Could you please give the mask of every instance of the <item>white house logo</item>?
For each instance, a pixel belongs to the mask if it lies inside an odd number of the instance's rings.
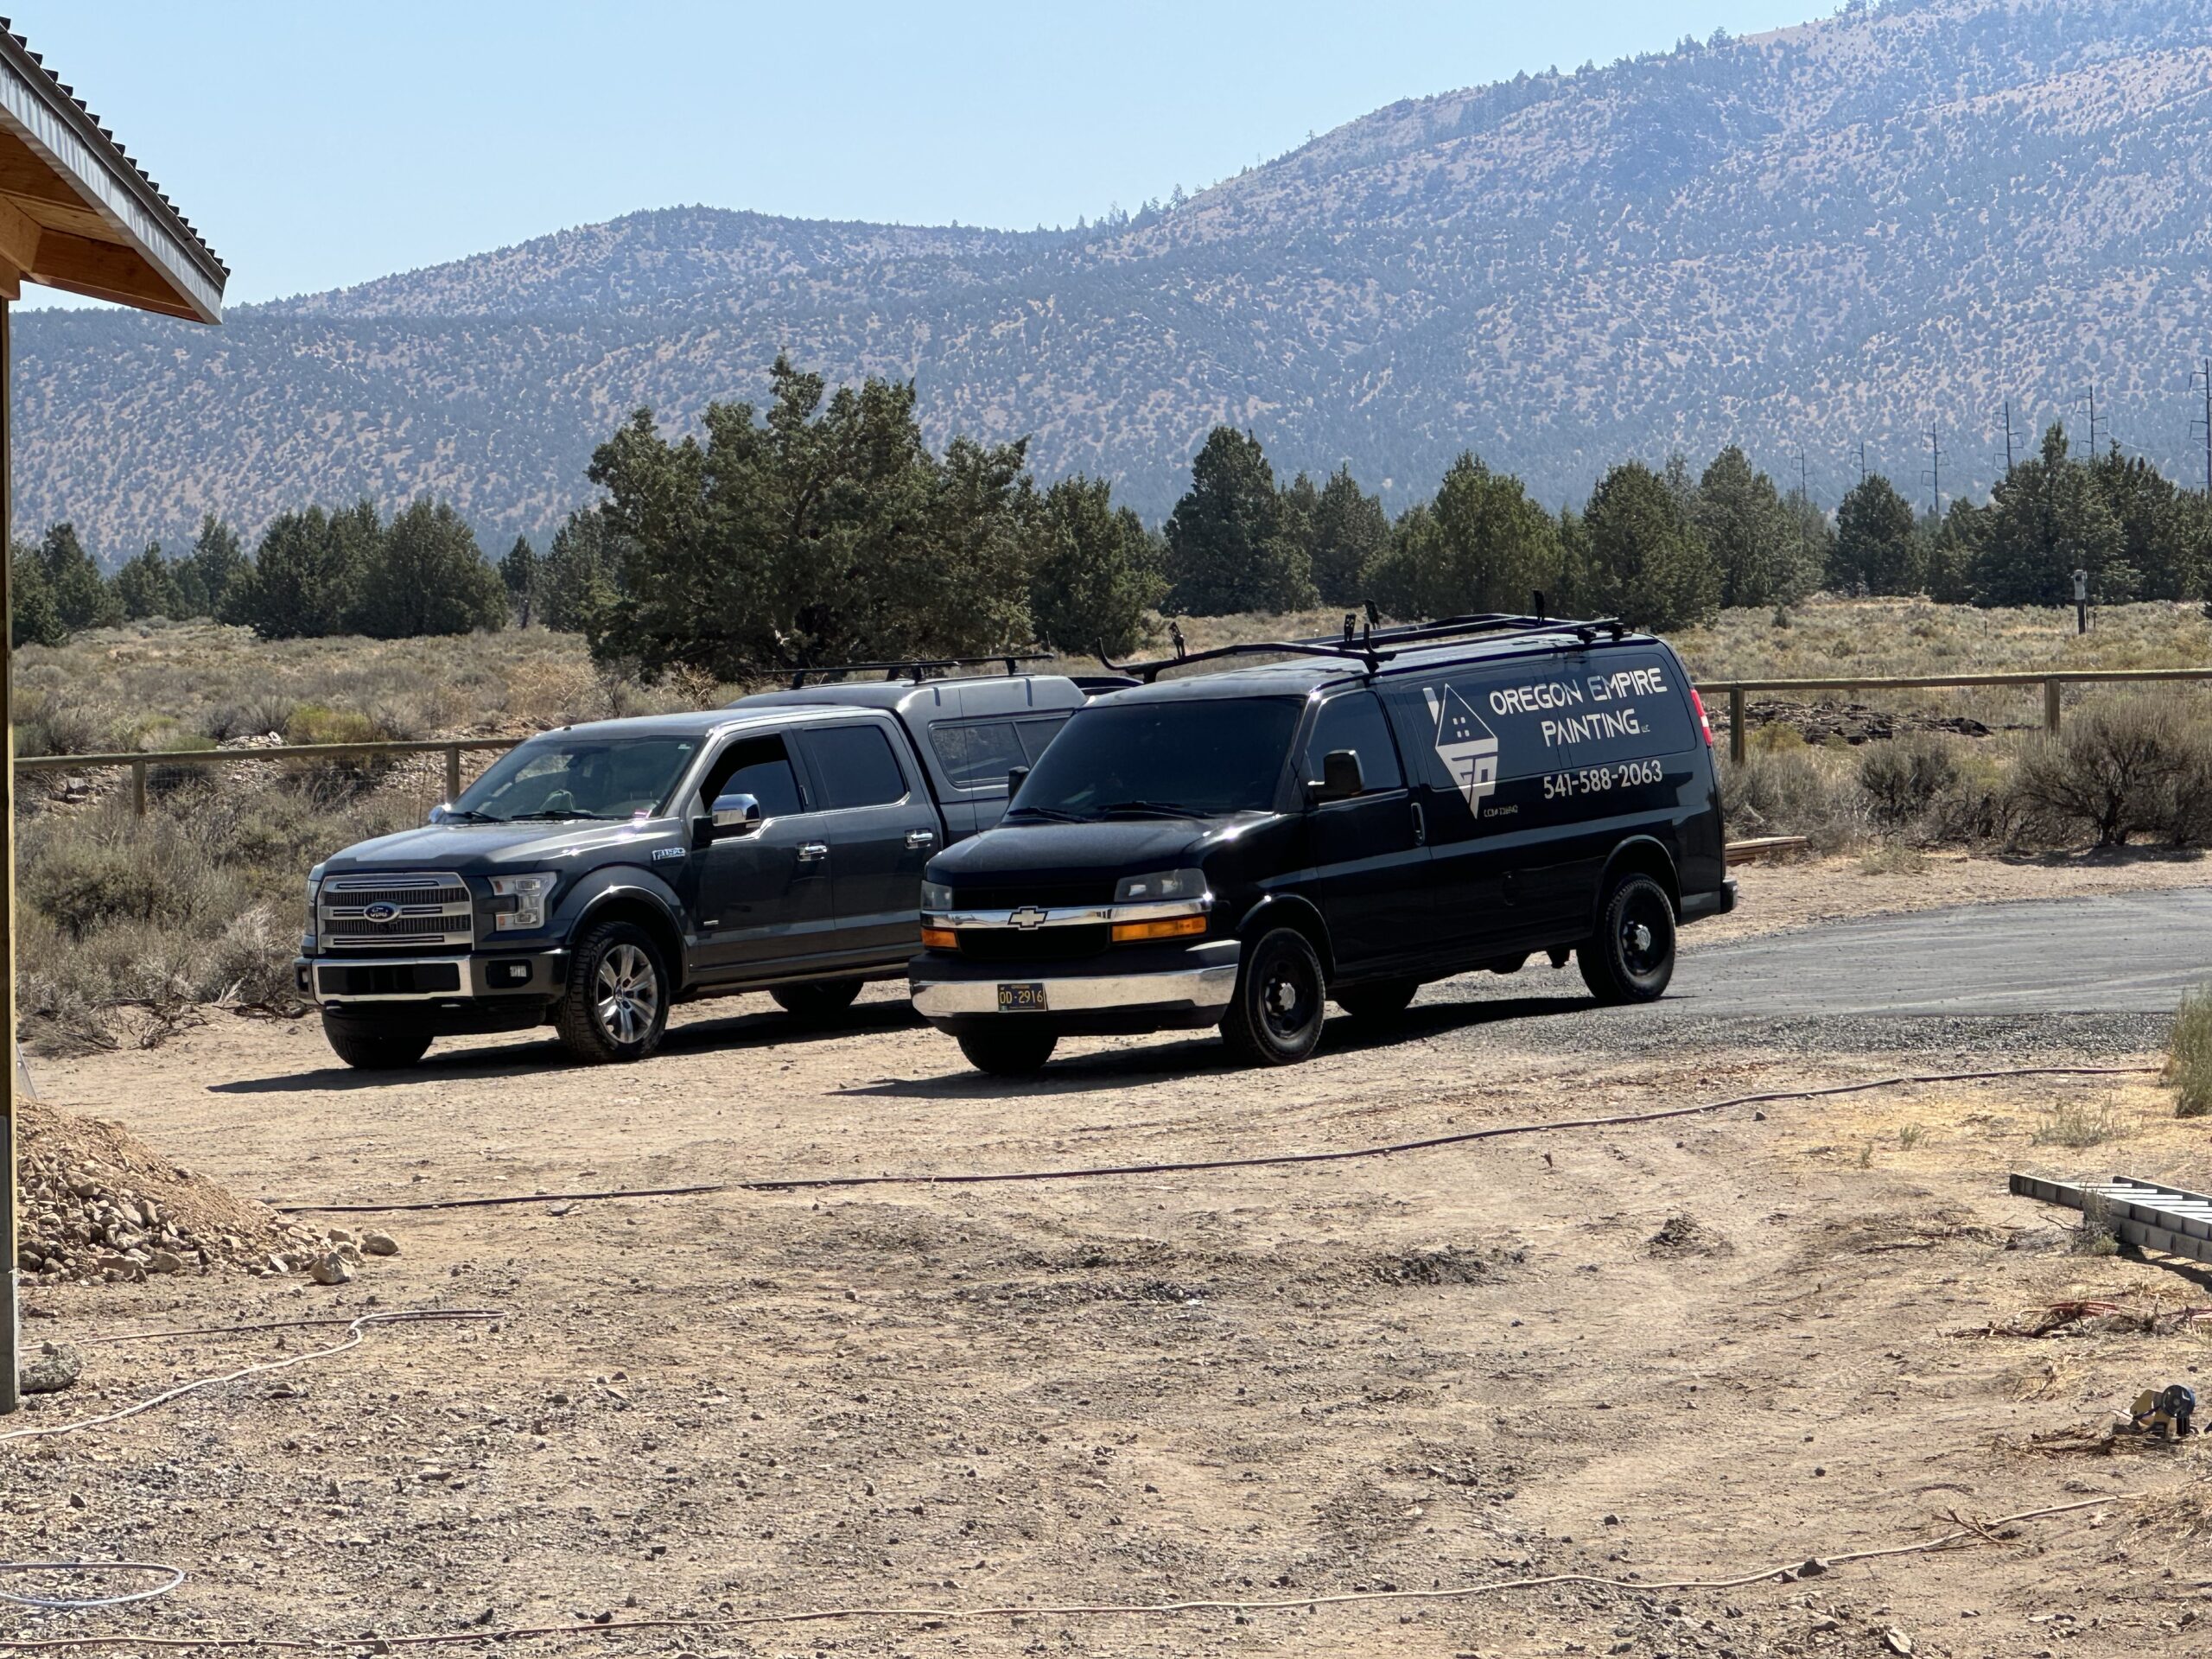
[[[1424,686],[1422,693],[1436,724],[1435,750],[1455,784],[1464,794],[1471,810],[1496,789],[1499,750],[1498,738],[1460,693],[1448,685],[1440,690]]]
[[[392,903],[379,901],[365,906],[362,913],[365,920],[378,925],[385,925],[396,919],[400,913],[399,907]]]
[[[1021,931],[1033,931],[1042,926],[1048,918],[1048,912],[1032,906],[1010,911],[1008,917],[1009,925]]]

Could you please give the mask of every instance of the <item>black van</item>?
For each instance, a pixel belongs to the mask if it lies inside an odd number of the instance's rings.
[[[1421,984],[1478,969],[1510,973],[1539,951],[1562,965],[1572,950],[1592,993],[1608,1003],[1656,999],[1671,977],[1676,925],[1732,909],[1708,721],[1679,659],[1664,642],[1614,624],[1475,616],[1330,639],[1235,646],[1130,668],[1144,683],[1081,709],[1023,779],[1000,825],[931,859],[923,881],[923,951],[909,967],[913,1003],[984,1071],[1019,1074],[1043,1065],[1060,1036],[1219,1026],[1233,1052],[1249,1064],[1290,1064],[1313,1051],[1331,999],[1357,1019],[1380,1020],[1402,1012]],[[1160,682],[1162,670],[1255,653],[1287,659]]]

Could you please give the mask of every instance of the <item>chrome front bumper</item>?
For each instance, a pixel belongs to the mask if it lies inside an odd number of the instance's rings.
[[[910,969],[910,989],[914,1007],[927,1019],[1000,1016],[999,993],[1001,984],[1041,987],[1045,998],[1044,1018],[1063,1014],[1081,1014],[1112,1010],[1180,1009],[1215,1014],[1229,1007],[1239,968],[1234,960],[1227,963],[1148,972],[1071,976],[1025,976],[1018,964],[997,964],[991,978],[938,978],[918,963]],[[1020,1019],[1038,1017],[1027,1012],[1007,1016]]]

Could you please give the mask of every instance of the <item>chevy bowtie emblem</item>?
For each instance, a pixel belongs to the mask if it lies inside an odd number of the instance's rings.
[[[1022,931],[1033,931],[1043,925],[1049,918],[1046,910],[1033,906],[1026,906],[1012,911],[1007,918],[1013,926]]]
[[[391,903],[380,901],[365,906],[362,913],[365,918],[371,923],[380,925],[387,925],[397,918],[400,912],[398,906]]]

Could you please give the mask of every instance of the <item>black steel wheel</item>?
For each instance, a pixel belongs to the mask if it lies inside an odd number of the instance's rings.
[[[1673,905],[1665,889],[1649,875],[1637,874],[1623,877],[1607,892],[1596,932],[1576,950],[1578,963],[1587,987],[1601,1003],[1616,1004],[1650,1001],[1664,994],[1675,964],[1676,921]]]
[[[612,921],[590,929],[572,951],[568,987],[556,1007],[554,1022],[563,1044],[575,1058],[590,1063],[626,1062],[644,1058],[658,1046],[665,1031],[669,1001],[668,976],[658,947],[645,930],[625,921]]]
[[[1294,928],[1279,928],[1262,935],[1246,949],[1229,1013],[1220,1028],[1232,1055],[1243,1065],[1272,1066],[1298,1063],[1309,1056],[1319,1041],[1327,994],[1321,963],[1312,944]]]
[[[1381,1023],[1402,1014],[1420,988],[1420,981],[1408,978],[1370,982],[1334,991],[1332,999],[1356,1021]]]

